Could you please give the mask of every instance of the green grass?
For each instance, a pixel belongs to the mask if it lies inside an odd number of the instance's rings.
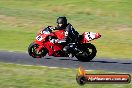
[[[36,38],[34,38],[37,33],[40,29],[41,28],[48,25],[52,25],[55,26],[56,24],[56,18],[63,15],[67,16],[67,17],[69,21],[75,28],[77,30],[81,33],[85,31],[99,32],[103,37],[91,43],[94,43],[98,50],[97,57],[102,57],[123,58],[132,58],[132,35],[131,37],[132,31],[132,1],[130,0],[124,0],[126,1],[120,0],[69,0],[71,1],[63,0],[37,0],[22,0],[24,1],[18,0],[12,0],[8,1],[4,0],[1,0],[0,3],[0,50],[6,50],[23,51],[27,51],[27,49],[28,45]]]
[[[0,88],[132,88],[132,84],[113,84],[86,84],[83,86],[78,85],[75,79],[76,77],[77,71],[76,69],[72,69],[54,68],[43,67],[35,66],[27,66],[12,64],[4,63],[0,63]],[[111,73],[113,72],[97,71],[87,71],[87,73],[92,74],[98,74]]]

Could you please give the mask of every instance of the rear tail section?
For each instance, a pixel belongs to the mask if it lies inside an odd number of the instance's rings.
[[[86,43],[91,41],[92,40],[100,38],[102,36],[98,33],[89,32],[85,32],[80,36],[81,38],[80,39],[80,43]]]

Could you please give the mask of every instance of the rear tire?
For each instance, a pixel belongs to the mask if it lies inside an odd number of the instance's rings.
[[[94,45],[90,43],[85,43],[87,44],[81,44],[83,45],[79,46],[79,48],[82,52],[83,53],[78,53],[75,55],[78,60],[84,62],[88,62],[92,60],[96,55],[97,51],[95,46]]]
[[[47,53],[47,49],[46,48],[42,48],[39,52],[39,54],[36,49],[37,49],[38,45],[39,44],[35,44],[34,42],[30,44],[28,48],[28,51],[29,55],[33,57],[34,58],[39,58],[44,57]]]

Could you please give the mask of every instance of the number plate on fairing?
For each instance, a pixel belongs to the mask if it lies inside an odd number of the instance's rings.
[[[42,39],[43,39],[41,35],[37,35],[39,36],[36,36],[36,38],[38,41],[42,41]]]

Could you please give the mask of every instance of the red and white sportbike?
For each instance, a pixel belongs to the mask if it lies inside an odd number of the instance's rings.
[[[60,57],[70,57],[68,56],[72,54],[72,58],[74,56],[80,61],[89,61],[93,59],[96,55],[97,51],[95,46],[94,45],[90,43],[88,43],[92,40],[100,38],[102,36],[98,33],[88,32],[84,32],[83,34],[78,36],[77,41],[78,42],[75,42],[67,44],[71,49],[70,48],[70,52],[63,51],[63,48],[66,46],[60,43],[52,43],[50,40],[54,38],[55,39],[63,39],[64,37],[64,32],[65,34],[64,30],[59,30],[52,32],[52,30],[48,27],[46,27],[46,28],[39,32],[36,37],[35,41],[29,45],[28,50],[29,55],[35,58],[41,58],[45,56],[47,53],[49,56]]]

